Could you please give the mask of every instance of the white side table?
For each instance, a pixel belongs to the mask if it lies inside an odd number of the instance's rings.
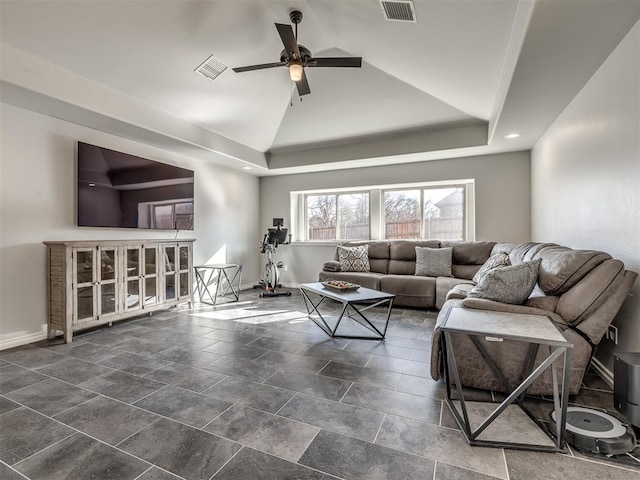
[[[449,310],[441,327],[443,348],[444,378],[447,388],[447,404],[470,445],[545,451],[565,451],[565,434],[570,364],[573,345],[567,341],[558,327],[546,316],[485,311],[454,307]],[[490,368],[503,383],[509,393],[506,399],[500,403],[466,401],[461,384],[451,335],[467,334]],[[521,383],[514,387],[510,386],[480,341],[479,336],[491,341],[507,341],[512,340],[531,343],[528,369]],[[557,420],[555,438],[536,422],[521,404],[527,388],[550,367],[551,369],[554,394],[554,407]],[[541,347],[548,349],[549,355],[534,369],[534,361]],[[560,380],[556,364],[564,359],[564,366]],[[452,399],[452,384],[456,387],[457,399]]]

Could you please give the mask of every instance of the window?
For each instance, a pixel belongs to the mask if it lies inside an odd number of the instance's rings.
[[[384,213],[384,239],[432,239],[462,241],[465,237],[464,230],[464,187],[449,187],[439,188],[435,188],[392,190],[383,191]]]
[[[307,229],[306,240],[357,240],[370,238],[369,215],[369,192],[359,192],[358,193],[320,194],[312,194],[306,195],[306,221]]]
[[[360,189],[321,191],[291,192],[291,230],[294,241],[321,241],[387,239],[431,239],[457,241],[470,241],[474,239],[475,224],[474,201],[474,181],[470,180],[364,187]]]

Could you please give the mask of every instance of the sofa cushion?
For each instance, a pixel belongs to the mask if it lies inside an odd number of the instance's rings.
[[[366,272],[370,271],[370,268],[368,254],[368,245],[362,245],[360,246],[349,247],[339,246],[337,248],[339,261],[340,263],[340,270],[344,272]]]
[[[456,298],[465,298],[467,294],[475,285],[469,280],[451,277],[436,277],[436,300],[435,304],[436,308],[440,309],[446,300],[449,299],[449,293],[455,291],[454,295],[459,294],[460,296]]]
[[[499,243],[495,244],[492,250],[492,254],[494,254],[503,251],[509,254],[511,264],[514,265],[533,260],[536,253],[547,246],[552,246],[556,244],[548,243],[525,242],[527,243]]]
[[[390,243],[390,249],[388,273],[392,274],[411,275],[415,275],[415,265],[416,257],[415,246],[423,247],[438,248],[441,243],[437,240],[414,241],[412,240],[395,240]]]
[[[397,296],[399,301],[402,305],[423,308],[429,308],[435,306],[435,293],[436,279],[433,277],[428,277],[400,275],[389,274],[382,277],[380,281],[380,289],[385,292],[393,294]]]
[[[454,263],[452,266],[452,272],[454,277],[462,279],[472,280],[473,277],[481,267],[480,265],[458,265]]]
[[[452,277],[452,254],[453,250],[451,247],[445,248],[432,248],[415,246],[416,258],[415,275],[420,276],[427,276],[436,277],[440,276],[447,277]]]
[[[384,273],[384,274],[388,273],[388,268],[390,249],[390,241],[353,241],[340,244],[347,247],[363,245],[368,245],[368,254],[371,272]],[[336,250],[336,260],[338,259]]]
[[[611,256],[603,252],[587,250],[575,250],[557,245],[547,245],[536,253],[534,258],[541,260],[539,276],[539,283],[540,287],[546,294],[553,295],[559,295],[566,292],[579,282],[589,272],[606,260],[611,259]]]
[[[473,242],[463,242],[441,241],[441,247],[453,247],[453,264],[462,264],[481,265],[491,256],[492,249],[496,242],[481,241]]]
[[[472,280],[476,283],[480,283],[481,279],[491,270],[495,268],[504,267],[511,265],[508,253],[502,252],[498,252],[487,259],[487,261],[485,262],[474,276]]]
[[[470,298],[481,298],[509,304],[523,304],[527,299],[535,287],[538,276],[538,272],[540,260],[525,262],[521,264],[498,268],[488,271],[478,284],[472,289],[468,296]]]

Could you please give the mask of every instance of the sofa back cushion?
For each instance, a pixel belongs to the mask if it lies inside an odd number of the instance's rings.
[[[368,245],[368,254],[370,270],[372,272],[385,274],[389,273],[388,271],[390,248],[390,242],[386,241],[355,241],[351,242],[345,242],[340,245],[348,247],[363,245]]]
[[[416,255],[415,246],[421,247],[440,248],[440,240],[434,240],[414,241],[410,240],[398,240],[390,242],[390,248],[388,274],[415,275],[416,267]]]
[[[611,259],[610,255],[600,251],[582,250],[577,250],[557,245],[546,245],[535,253],[533,258],[541,260],[538,283],[541,289],[548,295],[560,295],[568,291],[592,270],[606,260]]]
[[[441,241],[441,247],[453,247],[453,264],[464,265],[483,265],[491,255],[492,250],[496,242],[481,241],[473,242],[465,242]]]

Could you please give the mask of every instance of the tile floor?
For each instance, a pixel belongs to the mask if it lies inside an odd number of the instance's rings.
[[[443,402],[444,386],[429,377],[430,337],[437,313],[395,308],[385,341],[330,339],[306,318],[302,299],[296,292],[290,297],[260,299],[257,291],[244,291],[239,303],[170,310],[77,335],[71,344],[47,341],[0,353],[0,479],[180,479],[460,479],[479,480],[502,479],[640,479],[640,461],[631,454],[617,459],[595,458],[571,451],[567,454],[549,454],[468,446]],[[586,387],[572,402],[599,408],[612,408],[612,395],[608,386],[592,373],[585,378]],[[544,418],[550,407],[545,401],[527,400],[534,411]],[[481,397],[492,397],[489,392],[474,392]]]

